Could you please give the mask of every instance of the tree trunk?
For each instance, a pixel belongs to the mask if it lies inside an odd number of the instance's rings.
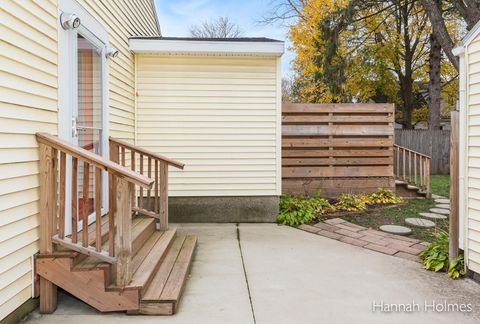
[[[480,5],[478,0],[455,0],[454,3],[458,10],[459,10],[462,17],[467,23],[467,30],[471,30],[480,19]]]
[[[429,84],[429,129],[440,129],[440,121],[441,99],[441,47],[439,43],[435,34],[430,34],[430,45],[429,70],[430,79]]]
[[[403,119],[402,123],[405,129],[413,129],[412,121],[413,101],[414,103],[413,94],[413,79],[410,73],[407,75],[400,75],[400,95],[402,99],[403,103],[402,111],[403,113]]]
[[[458,72],[459,68],[459,59],[453,53],[454,44],[446,27],[444,18],[442,16],[442,10],[440,6],[436,0],[421,0],[427,14],[431,23],[433,30],[437,39],[448,58]]]

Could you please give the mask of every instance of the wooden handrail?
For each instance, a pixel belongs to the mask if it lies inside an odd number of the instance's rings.
[[[53,254],[56,250],[55,245],[60,245],[67,248],[115,265],[113,269],[115,273],[112,277],[118,286],[124,286],[129,283],[132,273],[132,216],[135,186],[151,191],[153,186],[158,183],[149,176],[142,175],[119,164],[114,161],[109,160],[83,148],[75,146],[50,134],[37,132],[36,136],[39,144],[40,188],[40,254]],[[103,207],[102,200],[108,197],[108,248],[104,246],[102,228]],[[102,180],[105,175],[102,171],[108,173],[109,187],[105,197],[102,188]],[[65,229],[68,222],[65,214],[70,208],[72,233],[66,233]],[[95,238],[89,227],[89,220],[92,213],[95,218]],[[71,166],[68,171],[71,172],[71,183],[67,183],[67,155],[71,158]],[[67,185],[71,186],[71,200],[67,203]],[[78,219],[82,222],[81,236],[78,231]],[[117,149],[119,145],[113,144],[110,149]]]
[[[137,213],[156,218],[159,220],[159,230],[166,230],[168,227],[168,169],[169,165],[182,169],[184,168],[184,164],[155,153],[143,148],[139,147],[118,139],[110,138],[110,159],[115,162],[125,166],[129,165],[131,169],[147,176],[155,179],[154,188],[145,190],[140,187],[132,201],[132,209]]]
[[[418,152],[402,146],[395,144],[394,143],[394,147],[399,148],[403,150],[408,152],[415,153],[417,155],[424,157],[428,159],[431,159],[431,157],[429,156]]]
[[[151,189],[155,180],[137,173],[109,160],[102,157],[92,152],[79,147],[77,147],[57,137],[47,133],[36,133],[37,141],[79,159],[83,160],[89,164],[108,172],[115,174],[118,177],[145,188]]]
[[[133,145],[125,141],[110,137],[110,141],[128,149],[136,152],[156,160],[162,161],[166,163],[175,167],[183,170],[185,165],[182,163],[153,152],[147,149]]]
[[[394,164],[394,170],[395,178],[407,184],[415,186],[420,189],[429,197],[430,195],[430,156],[412,150],[395,144],[393,147],[395,163]]]

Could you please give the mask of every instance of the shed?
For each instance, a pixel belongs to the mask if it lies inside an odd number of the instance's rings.
[[[465,252],[465,259],[466,267],[475,273],[480,274],[480,21],[464,38],[454,52],[460,59],[460,97],[459,154],[459,226],[460,230],[459,245]]]
[[[182,172],[170,171],[170,213],[173,221],[273,221],[278,211],[278,200],[281,190],[281,56],[284,50],[283,42],[264,38],[209,39],[165,37],[135,37],[130,39],[130,48],[136,55],[136,145],[179,159],[187,165]]]
[[[234,39],[182,39],[154,37],[161,34],[153,0],[117,1],[51,0],[29,1],[0,1],[0,21],[2,52],[0,58],[0,233],[0,322],[16,322],[37,305],[38,279],[34,271],[34,255],[49,244],[39,244],[41,235],[50,242],[52,226],[45,226],[45,221],[57,216],[44,206],[61,206],[44,199],[48,191],[40,189],[47,172],[40,172],[42,165],[37,133],[89,151],[102,161],[110,161],[119,168],[118,143],[142,145],[159,153],[180,158],[186,165],[184,176],[171,170],[169,187],[165,180],[158,191],[166,193],[170,189],[170,213],[172,221],[232,221],[275,220],[281,186],[280,165],[281,72],[280,59],[284,43],[262,38]],[[84,177],[85,164],[73,168],[73,158],[64,156],[63,162],[50,164],[61,168],[65,175],[61,193],[49,197],[62,196],[64,221],[57,223],[68,233],[77,233],[83,229],[77,221],[84,216],[89,225],[98,224],[95,214],[108,215],[114,186],[108,186],[108,177],[95,174],[100,183],[98,204],[94,204],[93,177]],[[53,311],[56,298],[51,297],[43,305]],[[127,149],[123,151],[122,165],[132,167],[124,163]],[[74,190],[85,195],[72,198]],[[41,285],[55,291],[52,283]],[[114,140],[117,151],[110,150]],[[90,207],[96,212],[87,216]],[[128,156],[137,158],[130,149]],[[149,174],[147,157],[145,173]]]

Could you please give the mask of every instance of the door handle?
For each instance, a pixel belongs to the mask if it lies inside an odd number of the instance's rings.
[[[78,137],[77,124],[77,119],[78,118],[74,117],[72,119],[72,130],[71,128],[72,134],[72,138],[74,138]]]

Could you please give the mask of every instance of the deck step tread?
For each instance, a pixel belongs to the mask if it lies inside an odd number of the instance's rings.
[[[156,229],[155,224],[156,220],[150,217],[139,216],[136,218],[141,220],[134,226],[132,222],[132,254],[136,254],[140,249],[143,245],[146,240],[154,233]]]
[[[74,266],[74,270],[77,271],[86,271],[101,268],[108,267],[111,265],[110,264],[100,260],[98,258],[92,257],[86,257],[80,262]]]
[[[161,236],[155,243],[143,260],[134,273],[131,282],[125,288],[142,288],[148,285],[150,281],[153,277],[158,269],[164,258],[172,242],[176,232],[176,229],[170,229],[165,231]]]
[[[185,236],[177,236],[171,246],[168,252],[159,269],[152,280],[150,284],[145,291],[142,300],[147,301],[155,301],[159,300],[168,278],[174,265],[180,251],[183,245],[185,240]]]
[[[179,300],[185,284],[188,274],[196,245],[197,239],[195,236],[187,236],[184,242],[173,267],[167,280],[160,297],[160,301],[169,301],[176,302]]]
[[[132,272],[135,273],[144,260],[149,254],[151,250],[163,234],[165,232],[161,231],[156,231],[147,239],[143,245],[132,259],[132,263],[131,264],[132,268]]]
[[[188,278],[189,271],[196,246],[197,238],[193,236],[178,236],[172,244],[163,262],[155,276],[150,283],[140,301],[140,306],[138,310],[130,313],[132,314],[157,315],[171,315],[175,314],[186,282]]]
[[[88,229],[89,245],[94,245],[96,241],[96,223],[94,222],[88,226]],[[102,217],[101,222],[102,236],[106,234],[108,234],[108,214]],[[77,236],[80,240],[82,237],[83,229],[78,232]],[[71,235],[66,236],[71,238]],[[102,239],[104,238],[103,236]]]
[[[140,248],[143,243],[141,240],[144,232],[147,232],[147,227],[155,226],[155,220],[148,217],[139,216],[132,220],[132,240],[133,252],[136,253],[135,246],[136,245]],[[74,266],[74,270],[86,270],[103,267],[109,266],[110,264],[100,260],[93,256],[87,256]],[[102,250],[108,250],[109,246],[108,240],[102,243]],[[96,234],[88,234],[94,236]],[[102,236],[104,233],[102,230]],[[94,244],[95,242],[91,243]]]

